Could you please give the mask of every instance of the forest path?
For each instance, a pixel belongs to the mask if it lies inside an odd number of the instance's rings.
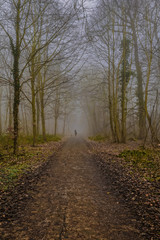
[[[51,160],[49,165],[46,170],[45,174],[43,174],[36,184],[33,190],[31,189],[29,193],[31,196],[21,214],[21,216],[17,222],[10,230],[10,238],[5,239],[12,239],[11,236],[16,240],[58,240],[63,239],[76,240],[80,239],[105,240],[125,240],[140,239],[138,230],[136,230],[134,218],[125,204],[120,203],[112,191],[112,183],[108,180],[107,180],[96,164],[87,144],[85,140],[73,136],[72,138],[68,139],[61,150],[57,154],[56,159]]]

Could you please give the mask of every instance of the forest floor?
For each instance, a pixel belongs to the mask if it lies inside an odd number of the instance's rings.
[[[23,176],[13,189],[1,193],[0,205],[1,209],[0,214],[0,240],[57,240],[64,239],[75,240],[79,239],[106,240],[122,240],[143,239],[158,240],[160,236],[159,229],[159,219],[160,215],[159,208],[159,200],[158,196],[159,192],[159,181],[148,181],[137,171],[129,164],[126,165],[126,161],[119,154],[126,149],[126,145],[116,145],[108,143],[97,143],[90,141],[86,141],[80,138],[72,137],[65,142],[45,163],[41,163],[39,167]],[[129,148],[137,148],[131,144]]]

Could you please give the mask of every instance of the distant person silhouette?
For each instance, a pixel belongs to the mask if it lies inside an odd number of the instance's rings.
[[[77,131],[75,129],[74,134],[75,132],[75,136],[77,136]]]

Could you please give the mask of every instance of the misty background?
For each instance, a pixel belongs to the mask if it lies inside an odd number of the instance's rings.
[[[102,135],[116,142],[125,142],[129,139],[148,139],[153,142],[159,142],[160,134],[160,109],[159,105],[160,97],[159,93],[160,81],[160,0],[150,0],[101,0],[97,1],[85,0],[46,1],[38,0],[10,0],[4,1],[0,0],[0,26],[1,30],[0,39],[0,134],[13,134],[15,146],[18,135],[33,135],[35,143],[37,135],[42,135],[45,140],[47,134],[67,136],[73,135],[75,128],[79,135],[85,136]]]

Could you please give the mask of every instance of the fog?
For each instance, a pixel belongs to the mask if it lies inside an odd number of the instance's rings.
[[[12,0],[8,0],[7,5],[1,1],[1,12],[0,25],[1,29],[0,70],[0,134],[5,134],[9,131],[16,137],[20,134],[36,136],[50,134],[66,136],[74,135],[75,128],[80,136],[103,135],[115,142],[125,142],[131,138],[149,139],[151,141],[158,141],[160,136],[160,109],[159,104],[160,98],[159,94],[160,80],[160,42],[159,38],[160,26],[160,0],[148,1],[127,0],[73,1],[49,1],[43,2],[35,1],[31,12],[29,2],[24,2],[23,11],[20,6],[15,7]],[[19,25],[15,20],[18,16]]]

